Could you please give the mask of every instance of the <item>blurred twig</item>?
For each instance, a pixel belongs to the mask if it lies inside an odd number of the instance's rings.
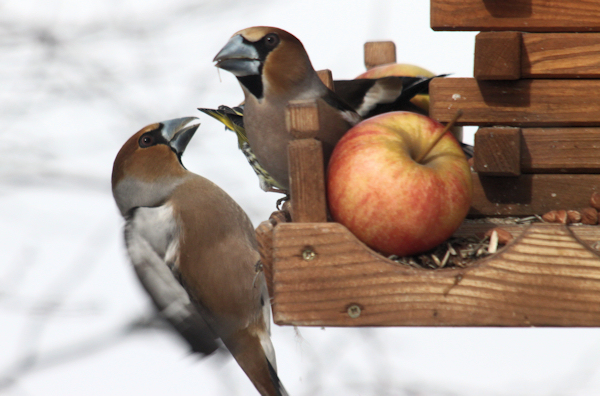
[[[155,312],[153,313],[130,319],[130,321],[104,334],[79,341],[67,346],[56,348],[41,355],[35,350],[23,354],[10,365],[9,368],[0,374],[0,391],[15,385],[21,377],[32,372],[70,362],[97,353],[118,343],[123,342],[126,338],[151,329],[157,329],[170,330],[168,324]]]
[[[88,238],[83,245],[82,249],[71,264],[54,278],[53,282],[42,292],[35,305],[43,308],[27,314],[28,319],[22,331],[20,345],[18,354],[21,356],[13,366],[9,368],[6,375],[0,375],[0,385],[8,386],[18,379],[19,375],[31,369],[39,357],[39,344],[47,324],[60,309],[67,297],[83,282],[85,278],[94,268],[97,263],[103,249],[107,247],[108,240],[104,237],[108,233],[107,227],[109,223],[103,222]]]

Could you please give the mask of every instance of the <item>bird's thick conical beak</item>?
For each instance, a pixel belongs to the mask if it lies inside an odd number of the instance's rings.
[[[245,41],[241,35],[234,35],[213,59],[216,63],[216,67],[229,71],[237,77],[242,77],[250,75],[256,75],[260,74],[260,68],[261,62],[259,54],[255,47]]]
[[[200,124],[191,125],[186,127],[187,124],[197,119],[197,117],[184,117],[161,122],[163,126],[161,133],[165,139],[169,142],[169,146],[178,154],[181,155],[185,150],[187,146]]]

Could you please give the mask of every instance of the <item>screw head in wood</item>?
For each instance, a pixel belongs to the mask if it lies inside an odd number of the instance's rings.
[[[358,305],[354,304],[352,304],[347,308],[347,312],[349,316],[349,317],[354,319],[359,317],[361,314],[361,309]]]
[[[302,252],[302,258],[306,261],[310,261],[316,258],[316,253],[310,248],[305,248]]]

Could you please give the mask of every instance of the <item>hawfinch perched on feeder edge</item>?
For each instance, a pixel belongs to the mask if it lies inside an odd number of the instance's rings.
[[[363,118],[368,118],[385,112],[402,110],[423,113],[424,111],[410,102],[414,96],[423,93],[428,93],[428,85],[432,78],[422,77],[385,77],[376,79],[339,80],[333,81],[336,93],[347,103]],[[259,186],[263,191],[272,192],[286,193],[285,189],[265,170],[256,157],[248,140],[244,125],[244,105],[231,108],[222,104],[218,109],[200,108],[197,109],[223,123],[227,129],[235,132],[238,139],[238,147],[243,153],[259,179]]]
[[[360,116],[334,93],[325,86],[316,73],[303,46],[299,40],[288,32],[273,27],[253,27],[237,32],[227,43],[214,58],[217,67],[232,72],[237,78],[245,95],[244,106],[244,125],[251,148],[259,163],[277,182],[284,190],[289,190],[287,149],[288,143],[292,138],[286,127],[285,110],[289,101],[305,99],[315,99],[319,107],[320,129],[316,136],[323,144],[324,156],[326,163],[336,143],[347,130],[361,120]]]
[[[316,99],[319,110],[320,128],[316,138],[323,143],[324,158],[326,167],[334,146],[347,130],[365,118],[388,111],[401,105],[411,106],[409,100],[416,94],[426,92],[430,78],[410,77],[387,77],[376,80],[346,80],[334,82],[335,89],[341,91],[343,97],[327,88],[314,69],[302,44],[295,36],[279,28],[261,26],[248,28],[235,33],[214,59],[217,67],[231,72],[237,77],[245,96],[243,121],[250,147],[258,162],[282,190],[289,190],[287,148],[288,142],[293,138],[286,129],[285,108],[290,101]]]

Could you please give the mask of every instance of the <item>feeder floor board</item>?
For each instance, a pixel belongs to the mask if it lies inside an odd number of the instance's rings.
[[[488,222],[472,221],[466,220],[453,235],[455,237],[483,236],[486,232],[495,228],[501,228],[507,231],[515,238],[519,237],[531,224],[504,223],[500,221],[496,222]],[[587,245],[596,250],[597,245],[600,241],[600,227],[596,225],[592,226],[578,223],[579,224],[571,224],[567,227],[577,238]]]
[[[593,0],[506,0],[502,1],[488,0],[431,0],[430,23],[432,29],[440,31],[448,30],[481,31],[516,30],[534,32],[554,32],[558,31],[573,32],[581,32],[600,31],[600,2]]]
[[[274,321],[281,325],[326,326],[600,326],[600,256],[566,226],[549,224],[534,224],[524,229],[518,237],[497,253],[466,268],[430,270],[407,267],[386,259],[367,247],[343,226],[337,223],[281,223],[272,228],[272,244],[269,273],[272,293]]]

